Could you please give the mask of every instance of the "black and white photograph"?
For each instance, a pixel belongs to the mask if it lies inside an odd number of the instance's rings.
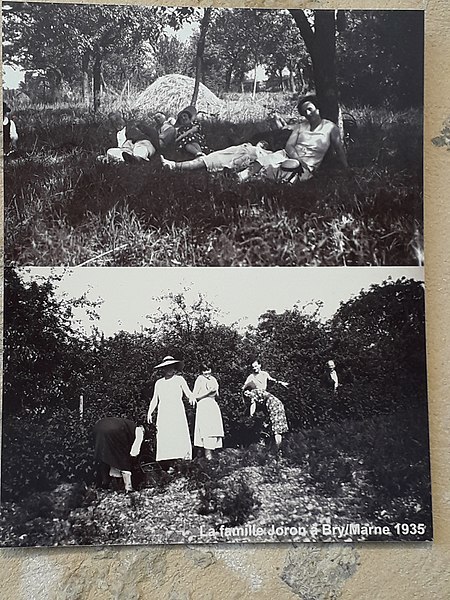
[[[283,542],[424,541],[432,539],[426,370],[423,267],[277,269],[257,268],[10,268],[5,269],[3,411],[0,546],[44,546],[180,544]]]
[[[3,6],[3,28],[5,264],[12,267],[31,266],[113,267],[242,266],[421,266],[423,262],[423,117],[424,11],[412,10],[347,10],[206,8],[135,5],[5,2]]]

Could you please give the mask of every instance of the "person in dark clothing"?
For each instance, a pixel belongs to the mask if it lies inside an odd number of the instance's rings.
[[[325,387],[331,392],[336,393],[338,389],[339,385],[339,381],[337,373],[335,368],[335,364],[333,360],[328,360],[325,366],[325,372],[323,378],[323,382]]]
[[[122,478],[126,492],[133,492],[132,473],[144,438],[145,430],[144,426],[137,426],[133,421],[124,418],[106,417],[98,420],[94,427],[95,446],[94,457],[98,464],[98,474],[103,488],[109,487],[111,477],[118,479]]]
[[[174,126],[177,130],[176,143],[177,150],[185,152],[195,157],[203,156],[209,152],[201,123],[197,119],[197,111],[194,106],[186,106],[178,115]]]
[[[324,371],[321,380],[321,386],[323,391],[320,398],[321,408],[321,416],[320,420],[323,424],[328,423],[335,413],[337,408],[338,395],[338,391],[340,384],[333,360],[328,360],[324,366]]]
[[[136,163],[149,161],[154,154],[159,153],[159,135],[157,129],[141,120],[130,120],[126,121],[120,112],[113,112],[109,114],[109,122],[116,135],[116,146],[108,149],[105,156],[99,156],[97,160],[110,163],[125,162],[129,162]]]

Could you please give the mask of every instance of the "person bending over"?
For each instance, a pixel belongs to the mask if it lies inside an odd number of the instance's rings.
[[[105,417],[96,422],[94,429],[95,446],[94,457],[98,464],[98,474],[103,488],[109,487],[111,477],[123,480],[125,491],[129,492],[133,491],[132,481],[133,459],[139,456],[146,427],[137,425],[129,419],[113,417]]]

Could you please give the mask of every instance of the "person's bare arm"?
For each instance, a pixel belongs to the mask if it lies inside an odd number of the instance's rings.
[[[295,159],[300,160],[300,157],[298,153],[296,148],[300,131],[300,127],[297,127],[291,134],[287,141],[285,150],[286,150],[287,155],[291,158]]]
[[[177,141],[179,141],[183,139],[189,135],[190,134],[195,133],[199,131],[199,126],[197,125],[194,126],[189,129],[189,130],[184,133],[177,136]]]
[[[151,416],[157,405],[159,400],[157,388],[157,381],[155,384],[153,396],[149,406],[147,417],[147,422],[150,423],[152,422],[152,418]]]
[[[143,439],[144,439],[144,428],[141,426],[139,426],[135,428],[135,438],[132,446],[130,452],[130,456],[135,457],[139,455]]]
[[[288,387],[288,383],[274,378],[269,374],[268,375],[268,380],[279,384],[285,387]]]
[[[344,147],[341,138],[339,130],[337,126],[334,126],[331,132],[330,136],[331,144],[332,148],[340,163],[343,168],[348,168],[348,164],[347,159]]]
[[[184,394],[188,399],[189,402],[191,406],[195,406],[196,402],[195,396],[188,386],[188,385],[184,377],[181,377],[181,387]]]

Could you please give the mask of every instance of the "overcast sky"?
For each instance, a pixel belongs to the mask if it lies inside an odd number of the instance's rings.
[[[84,267],[72,269],[35,268],[26,270],[26,280],[40,276],[48,277],[51,273],[64,274],[57,288],[58,295],[65,294],[67,298],[77,298],[86,293],[88,299],[94,301],[103,300],[98,310],[101,319],[95,324],[107,337],[121,330],[133,332],[149,325],[146,315],[154,314],[160,306],[164,311],[168,306],[157,299],[171,292],[180,292],[187,288],[186,296],[189,303],[195,301],[200,293],[220,311],[219,321],[227,325],[237,323],[241,330],[250,324],[256,325],[261,314],[270,309],[281,312],[297,304],[301,307],[319,300],[324,304],[320,314],[323,319],[329,319],[338,308],[340,303],[359,293],[363,289],[368,289],[372,283],[381,283],[390,277],[394,279],[405,277],[423,281],[423,267],[396,267],[390,268],[376,267],[278,268],[215,268],[211,267],[201,268],[112,268]],[[83,310],[75,309],[75,315],[80,327],[89,333],[90,323]]]

